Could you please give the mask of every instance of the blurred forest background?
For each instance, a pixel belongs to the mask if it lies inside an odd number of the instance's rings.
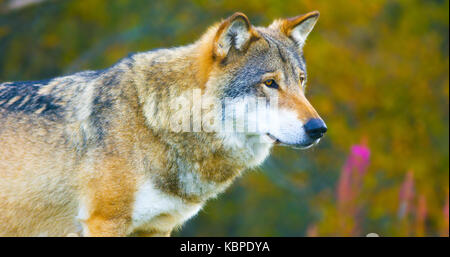
[[[275,18],[293,16],[319,9],[321,16],[304,49],[309,73],[307,96],[329,126],[329,132],[317,147],[305,152],[276,146],[272,155],[259,170],[247,173],[216,200],[211,200],[200,214],[188,222],[175,236],[363,236],[372,232],[384,236],[448,236],[449,228],[449,1],[388,0],[360,1],[339,0],[327,1],[300,0],[192,1],[171,0],[159,1],[103,0],[74,1],[0,0],[0,81],[39,80],[87,69],[101,69],[111,65],[129,53],[186,44],[194,41],[213,23],[237,11],[245,12],[254,25],[267,25]]]

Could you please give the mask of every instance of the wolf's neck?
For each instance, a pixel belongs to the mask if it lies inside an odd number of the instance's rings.
[[[249,137],[242,135],[222,135],[210,133],[173,133],[175,134],[159,136],[157,138],[163,142],[167,147],[167,158],[170,166],[165,167],[163,173],[159,173],[154,178],[157,185],[160,189],[179,196],[185,199],[197,201],[204,201],[219,194],[228,187],[233,181],[237,177],[245,170],[256,166],[262,163],[269,154],[271,146],[266,144],[261,144],[259,137]]]
[[[199,57],[195,50],[198,46],[188,46],[174,49],[166,49],[140,54],[133,56],[134,64],[134,78],[146,123],[154,138],[164,145],[167,150],[167,162],[171,165],[165,168],[153,178],[160,189],[188,199],[205,200],[224,190],[243,170],[259,165],[269,154],[270,146],[261,143],[259,137],[233,133],[229,134],[198,132],[184,132],[176,133],[171,130],[171,122],[179,116],[190,117],[190,107],[186,108],[186,113],[174,113],[171,105],[176,97],[203,86],[202,76],[206,75],[199,66]]]

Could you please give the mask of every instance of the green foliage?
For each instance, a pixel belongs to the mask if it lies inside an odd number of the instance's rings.
[[[209,25],[237,11],[245,12],[254,24],[267,25],[275,18],[292,16],[319,9],[321,16],[304,49],[309,73],[308,97],[329,126],[329,133],[316,148],[304,152],[283,148],[276,148],[271,158],[256,172],[250,172],[241,178],[218,200],[211,201],[199,215],[188,223],[177,235],[214,236],[291,236],[314,235],[363,235],[372,232],[387,236],[424,235],[448,235],[448,219],[442,209],[447,201],[446,211],[448,216],[449,166],[449,1],[311,1],[248,0],[244,1],[138,1],[116,0],[68,1],[43,1],[45,2],[17,10],[4,11],[0,15],[0,81],[33,80],[48,78],[81,70],[105,68],[131,52],[144,51],[159,47],[168,47],[189,43],[199,37]],[[348,231],[342,227],[342,217],[336,195],[337,184],[350,147],[364,140],[371,152],[370,164],[360,186],[356,203],[361,213],[355,219],[359,231]],[[401,192],[408,170],[413,174],[414,193],[410,202],[411,208],[418,210],[407,217],[399,217],[399,209],[402,201]],[[419,222],[420,213],[425,213],[424,222]]]

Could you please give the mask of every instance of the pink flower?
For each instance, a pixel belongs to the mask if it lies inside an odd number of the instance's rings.
[[[444,236],[449,236],[449,194],[447,193],[446,205],[445,203],[443,210],[444,222],[444,226],[442,234]]]
[[[362,175],[364,175],[369,165],[370,151],[365,145],[355,145],[351,147],[351,153],[344,167],[344,169],[351,170],[355,170]]]
[[[363,179],[369,165],[370,151],[368,147],[364,144],[354,145],[351,148],[350,154],[342,169],[340,178],[338,183],[337,192],[338,209],[342,231],[343,235],[354,235],[358,234],[359,224],[358,217],[360,213],[360,206],[355,202],[361,191]]]
[[[414,182],[413,173],[412,171],[408,171],[401,188],[399,196],[400,202],[399,210],[398,215],[401,218],[405,217],[409,212],[414,195]]]
[[[446,218],[447,224],[449,221],[449,196],[447,193],[447,198],[446,203],[443,209],[445,220]]]
[[[369,165],[370,151],[367,146],[362,144],[360,145],[353,145],[351,148],[350,154],[344,166],[339,180],[338,187],[338,202],[346,202],[352,199],[357,193],[356,191],[359,186],[361,182],[361,178],[366,172]]]
[[[318,229],[316,224],[312,224],[314,225],[310,225],[307,229],[306,235],[309,237],[318,237]]]
[[[416,213],[416,235],[419,236],[424,236],[425,234],[425,222],[427,215],[427,203],[426,199],[424,195],[419,195]]]
[[[351,179],[352,171],[350,168],[345,168],[344,166],[343,172],[342,170],[341,175],[338,184],[338,193],[337,191],[338,197],[338,202],[341,203],[349,201],[352,197]]]

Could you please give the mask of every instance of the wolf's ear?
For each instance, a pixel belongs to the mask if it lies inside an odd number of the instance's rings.
[[[216,56],[225,57],[228,53],[231,48],[234,48],[239,51],[243,51],[250,40],[253,34],[252,27],[246,15],[242,13],[237,12],[222,22],[219,27],[215,36],[214,40],[214,44],[213,51]]]
[[[300,47],[303,47],[307,37],[314,27],[319,17],[319,11],[314,11],[309,13],[290,18],[283,20],[281,25],[281,29],[287,36],[292,38]]]

